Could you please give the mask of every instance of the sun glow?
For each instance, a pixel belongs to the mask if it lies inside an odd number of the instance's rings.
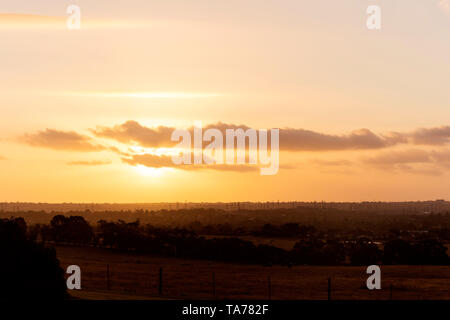
[[[180,155],[178,154],[184,150],[180,148],[148,148],[139,146],[131,145],[133,146],[129,146],[128,150],[134,154],[142,155],[147,154],[149,154],[159,156],[169,156]]]
[[[160,177],[164,175],[166,168],[155,168],[149,167],[142,165],[138,165],[133,168],[140,174],[140,175],[150,177]]]
[[[67,96],[92,97],[105,98],[124,98],[147,99],[185,99],[204,98],[208,98],[219,97],[223,94],[215,93],[189,92],[60,92],[58,93],[52,93],[52,94]]]
[[[37,29],[58,30],[67,30],[68,15],[54,16],[48,16],[33,14],[7,13],[0,13],[0,29],[24,29],[29,30],[39,28]],[[151,23],[145,20],[122,20],[100,19],[91,19],[83,18],[81,26],[81,29],[130,29],[145,28],[154,25],[154,22]]]

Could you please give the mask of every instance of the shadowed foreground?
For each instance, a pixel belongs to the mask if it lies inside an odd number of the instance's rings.
[[[0,290],[0,299],[63,299],[67,297],[66,290],[66,285],[64,277],[64,272],[60,266],[53,248],[49,248],[30,240],[26,236],[26,225],[23,219],[0,219],[0,275],[1,279]]]
[[[173,299],[269,299],[269,286],[271,299],[328,299],[328,277],[332,280],[331,299],[390,299],[392,294],[392,299],[450,299],[450,266],[381,266],[382,274],[382,290],[370,291],[365,288],[366,277],[365,267],[345,266],[295,266],[290,268],[279,266],[266,267],[255,265],[243,265],[195,260],[153,257],[128,253],[120,253],[102,249],[57,246],[57,254],[63,266],[78,264],[82,271],[82,292],[74,292],[74,296],[85,299],[137,299],[158,298],[159,268],[163,268],[162,298]],[[107,265],[109,265],[109,285],[107,278]],[[213,283],[215,278],[215,290]]]

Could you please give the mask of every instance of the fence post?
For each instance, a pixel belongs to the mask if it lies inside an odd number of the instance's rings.
[[[216,297],[216,289],[215,276],[215,272],[212,272],[212,281],[213,299],[217,298]]]
[[[162,267],[160,267],[159,272],[159,278],[158,293],[160,297],[162,294],[163,287],[162,280],[163,271]]]
[[[107,289],[109,292],[110,288],[110,268],[108,263],[107,266],[106,275],[107,279],[106,279],[107,281],[106,286],[107,284]]]
[[[268,299],[271,300],[272,292],[271,278],[272,277],[268,276]]]
[[[331,278],[328,278],[328,300],[331,300]]]

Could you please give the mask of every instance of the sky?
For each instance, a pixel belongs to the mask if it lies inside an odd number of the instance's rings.
[[[67,202],[264,201],[389,201],[450,199],[450,0],[445,0],[270,0],[266,1],[164,0],[91,1],[83,0],[0,1],[0,178],[0,201]],[[221,129],[237,127],[260,129],[280,128],[280,169],[275,176],[263,176],[249,165],[192,167],[172,165],[167,159],[174,147],[169,138],[173,130],[192,127],[198,120],[206,127]],[[381,9],[381,30],[369,30],[366,25],[368,5],[378,5]],[[66,8],[77,4],[81,10],[81,30],[68,30]]]

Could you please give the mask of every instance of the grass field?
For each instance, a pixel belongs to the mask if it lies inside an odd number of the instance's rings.
[[[366,277],[365,267],[341,266],[334,267],[326,266],[296,266],[291,268],[279,266],[266,267],[255,265],[244,265],[196,260],[188,260],[147,256],[130,253],[121,253],[99,248],[85,248],[57,246],[57,254],[64,268],[71,264],[79,265],[82,271],[82,291],[71,292],[73,296],[88,299],[213,299],[213,272],[215,276],[215,299],[269,299],[269,276],[271,299],[328,299],[328,278],[331,278],[332,287],[331,292],[332,299],[390,299],[390,286],[393,286],[392,299],[450,299],[450,266],[381,266],[382,290],[369,291],[365,288]],[[160,298],[158,294],[159,267],[163,267],[163,292]],[[109,265],[109,291],[107,281],[107,265]]]

